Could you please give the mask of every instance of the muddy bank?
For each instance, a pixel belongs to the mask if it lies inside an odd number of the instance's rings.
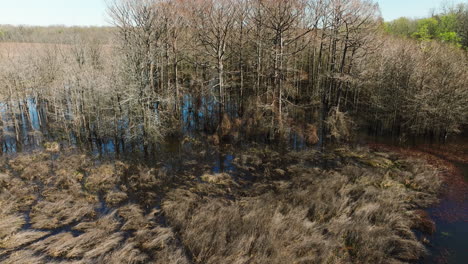
[[[418,210],[436,202],[439,185],[437,171],[417,160],[403,160],[398,156],[384,152],[372,153],[365,149],[340,148],[326,153],[312,151],[292,152],[281,152],[262,147],[241,149],[225,149],[217,161],[211,158],[216,149],[180,155],[169,162],[157,162],[152,166],[121,161],[97,161],[84,154],[66,151],[60,153],[42,152],[2,159],[0,205],[0,262],[5,263],[409,263],[426,254],[425,246],[412,230],[419,229],[427,232],[427,220]]]

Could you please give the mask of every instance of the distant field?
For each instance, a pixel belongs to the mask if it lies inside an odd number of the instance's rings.
[[[54,47],[53,46],[52,44],[32,43],[19,43],[13,42],[15,43],[5,42],[0,42],[0,55],[3,57],[14,57],[19,56],[23,54],[28,53],[35,50]]]
[[[37,52],[52,51],[55,53],[59,52],[70,51],[73,45],[67,44],[45,43],[35,43],[13,42],[0,42],[0,54],[1,58],[13,58],[22,56],[30,54],[34,54],[37,55]],[[101,45],[102,51],[109,52],[111,49],[111,45]]]

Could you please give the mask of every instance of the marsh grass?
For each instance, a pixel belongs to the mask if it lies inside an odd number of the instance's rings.
[[[414,229],[430,232],[432,223],[418,210],[435,202],[440,182],[436,171],[417,160],[403,160],[389,153],[371,153],[365,149],[340,149],[325,154],[309,151],[280,153],[267,148],[251,148],[239,152],[233,162],[236,169],[228,173],[211,173],[207,164],[200,163],[198,158],[181,161],[182,168],[172,172],[165,166],[151,168],[141,165],[122,162],[93,162],[85,155],[64,152],[57,157],[54,151],[19,156],[3,162],[3,171],[0,175],[0,262],[5,263],[278,263],[406,263],[416,260],[425,253],[425,248],[413,233]]]
[[[72,224],[72,223],[77,222],[86,217],[92,217],[95,213],[93,201],[90,201],[81,195],[77,194],[75,195],[64,192],[52,192],[47,194],[44,200],[40,201],[32,207],[30,214],[32,224],[34,228],[41,229],[52,229]]]

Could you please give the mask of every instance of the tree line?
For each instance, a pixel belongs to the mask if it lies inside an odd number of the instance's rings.
[[[113,34],[114,28],[110,27],[102,27],[92,26],[86,27],[54,25],[56,26],[38,26],[22,25],[18,26],[8,25],[0,25],[0,41],[5,42],[32,43],[46,43],[69,44],[73,44],[77,36],[87,36],[100,43],[105,44],[109,44]]]
[[[384,24],[385,30],[390,33],[395,35],[412,38],[424,41],[432,40],[436,40],[452,44],[459,47],[468,48],[468,4],[461,3],[455,6],[446,6],[438,13],[434,13],[430,18],[415,19],[411,19],[404,17],[388,22]]]

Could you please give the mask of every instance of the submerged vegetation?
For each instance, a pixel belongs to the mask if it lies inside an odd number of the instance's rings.
[[[67,150],[58,156],[52,153],[24,154],[2,163],[0,204],[1,208],[0,258],[3,263],[250,263],[404,263],[420,258],[425,253],[425,247],[413,233],[413,229],[427,230],[427,219],[421,216],[419,209],[435,202],[440,182],[436,171],[418,160],[402,160],[396,155],[385,153],[371,153],[367,150],[342,148],[322,154],[314,151],[280,153],[267,148],[249,148],[240,152],[232,162],[235,169],[228,173],[213,173],[209,163],[202,163],[210,159],[202,154],[194,160],[184,160],[195,157],[182,155],[178,168],[170,170],[163,164],[151,168],[122,161],[93,162],[90,157]]]

